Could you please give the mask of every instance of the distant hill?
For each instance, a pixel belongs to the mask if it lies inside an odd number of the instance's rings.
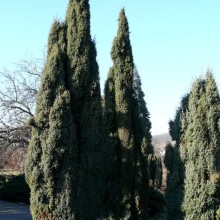
[[[171,142],[173,145],[174,143],[171,138],[171,136],[167,133],[164,134],[154,135],[152,139],[152,143],[154,147],[154,149],[156,156],[161,157],[162,161],[163,176],[162,179],[161,193],[164,194],[165,192],[166,184],[167,174],[167,170],[163,162],[163,160],[165,153],[165,148],[167,144],[167,143]]]
[[[165,147],[167,143],[172,142],[171,136],[167,133],[164,134],[154,135],[152,139],[152,143],[154,147],[155,153],[158,156],[164,156],[165,151]]]

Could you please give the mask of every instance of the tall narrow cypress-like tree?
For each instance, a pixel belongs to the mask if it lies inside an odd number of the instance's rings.
[[[119,16],[119,26],[118,31],[113,43],[111,54],[113,62],[113,66],[109,72],[108,78],[106,82],[105,90],[104,115],[107,133],[109,136],[109,144],[106,143],[108,155],[115,160],[109,159],[110,163],[109,167],[115,167],[119,172],[110,170],[106,178],[110,180],[107,196],[111,197],[113,204],[112,206],[107,205],[107,218],[120,219],[145,219],[147,216],[147,203],[148,181],[148,165],[147,156],[152,147],[151,142],[149,114],[143,99],[144,95],[141,89],[140,77],[136,75],[137,79],[134,78],[134,67],[132,51],[129,35],[129,28],[124,8],[122,9]]]
[[[207,220],[215,219],[216,211],[220,204],[219,189],[220,178],[219,161],[220,139],[220,130],[219,126],[220,114],[220,100],[218,90],[211,72],[208,72],[205,79],[197,79],[193,85],[189,99],[189,104],[188,109],[182,122],[183,133],[181,137],[180,152],[181,150],[181,157],[185,165],[185,178],[184,187],[185,191],[183,205],[183,209],[186,220],[198,219]]]
[[[31,210],[33,219],[69,219],[73,214],[71,207],[73,203],[72,195],[73,191],[72,187],[74,175],[72,171],[76,147],[75,127],[72,119],[70,97],[69,93],[66,91],[64,65],[65,63],[65,25],[55,21],[50,32],[48,44],[48,55],[47,60],[41,81],[41,87],[38,93],[36,116],[30,122],[33,127],[32,137],[27,155],[26,168],[26,178],[31,190]]]
[[[132,50],[129,37],[129,31],[128,22],[123,8],[119,16],[119,26],[118,30],[117,35],[114,40],[111,55],[114,63],[113,68],[115,80],[115,105],[117,125],[117,131],[120,142],[121,148],[121,158],[120,173],[122,192],[122,202],[126,218],[131,218],[134,213],[134,186],[135,164],[135,152],[134,137],[132,125],[132,100],[133,78],[133,71],[134,67],[133,60]]]
[[[105,132],[103,140],[104,152],[104,156],[105,160],[104,167],[105,172],[104,177],[104,183],[102,191],[102,198],[103,208],[102,206],[103,214],[102,212],[103,217],[107,219],[111,219],[122,218],[121,195],[122,191],[120,185],[120,162],[121,158],[120,153],[120,142],[118,137],[117,128],[116,118],[115,103],[115,90],[114,73],[113,68],[111,68],[108,75],[108,78],[105,84],[104,99],[104,106],[103,110],[104,120],[104,125],[103,127]]]
[[[167,209],[167,219],[169,220],[176,219],[180,220],[184,218],[182,210],[182,205],[184,193],[184,182],[185,172],[184,165],[181,159],[180,154],[180,141],[182,133],[181,121],[182,117],[186,112],[188,108],[189,94],[186,94],[182,99],[179,107],[176,112],[174,120],[169,122],[169,131],[172,139],[175,143],[174,146],[170,143],[166,146],[165,151],[164,163],[168,171],[167,178],[167,185],[165,193],[165,198]]]
[[[145,153],[146,155],[150,154],[154,154],[154,150],[152,144],[151,145],[152,137],[150,132],[151,128],[150,115],[148,110],[146,106],[146,103],[144,99],[145,95],[143,91],[142,90],[142,83],[136,66],[134,66],[133,79],[133,110],[132,108],[133,113],[134,129],[137,143],[139,146],[143,145],[143,148],[146,143],[146,148],[142,149]],[[143,143],[146,142],[145,144]]]
[[[138,218],[147,219],[147,214],[152,214],[158,211],[162,206],[163,201],[162,196],[157,190],[160,189],[162,181],[162,167],[161,160],[155,156],[153,147],[151,142],[152,138],[150,131],[151,127],[150,116],[144,98],[144,94],[142,90],[142,85],[140,77],[137,69],[135,65],[133,76],[133,98],[132,111],[133,115],[132,117],[133,121],[133,125],[135,140],[136,157],[135,188],[135,200],[137,205],[138,213]],[[159,199],[157,204],[155,207],[155,200]],[[157,198],[154,196],[157,195]]]
[[[28,153],[26,165],[26,178],[31,190],[31,208],[34,219],[95,219],[100,217],[100,191],[101,179],[100,174],[102,169],[100,144],[102,115],[101,108],[101,101],[98,66],[96,60],[96,52],[95,45],[90,36],[90,13],[88,0],[70,0],[66,18],[64,23],[55,22],[50,33],[48,43],[48,53],[47,62],[41,80],[41,87],[38,94],[37,101],[37,109],[35,118],[30,121],[33,127],[32,137]]]
[[[147,219],[147,211],[149,208],[148,199],[149,195],[148,194],[149,188],[150,170],[149,155],[154,156],[154,152],[153,147],[151,143],[152,137],[150,131],[151,128],[150,115],[146,106],[146,103],[144,99],[144,93],[142,90],[142,85],[140,77],[136,66],[135,65],[133,75],[133,84],[132,119],[132,124],[134,132],[135,148],[135,198],[137,210],[137,214],[138,218]],[[156,173],[156,170],[153,171]]]
[[[96,60],[96,52],[95,45],[91,38],[90,31],[90,9],[88,0],[70,0],[66,18],[67,32],[67,58],[68,56],[67,67],[68,73],[67,78],[72,100],[72,108],[76,125],[78,146],[79,146],[78,153],[79,172],[78,175],[77,189],[79,212],[79,219],[94,219],[99,216],[100,208],[99,209],[100,203],[99,194],[100,180],[99,176],[101,167],[100,158],[100,153],[101,123],[102,112],[101,109],[101,98],[98,66]]]

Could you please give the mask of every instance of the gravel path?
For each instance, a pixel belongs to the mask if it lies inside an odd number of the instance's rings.
[[[29,206],[21,204],[13,203],[4,201],[0,201],[0,220],[32,220],[29,209]]]

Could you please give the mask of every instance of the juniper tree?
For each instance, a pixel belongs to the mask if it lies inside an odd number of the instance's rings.
[[[170,120],[169,123],[169,132],[172,139],[172,141],[175,141],[178,145],[180,142],[181,136],[183,131],[182,128],[181,121],[182,117],[186,112],[188,108],[189,96],[190,94],[188,93],[184,95],[181,100],[180,105],[176,111],[175,117],[174,120]]]
[[[31,212],[34,219],[73,219],[73,210],[70,208],[73,207],[73,184],[74,174],[72,171],[75,160],[76,143],[75,128],[72,118],[71,109],[70,96],[66,88],[64,67],[65,63],[65,26],[55,21],[51,29],[48,42],[48,51],[47,62],[44,69],[41,80],[41,86],[39,90],[37,98],[36,115],[30,122],[32,126],[32,136],[27,156],[26,167],[26,178],[31,190]]]
[[[167,178],[167,185],[165,193],[165,198],[167,209],[167,218],[171,220],[174,219],[179,219],[179,220],[183,219],[182,207],[181,207],[183,199],[184,175],[185,175],[184,166],[180,156],[180,152],[179,148],[182,131],[181,122],[182,115],[187,111],[188,105],[189,94],[186,94],[181,100],[180,106],[177,110],[174,120],[169,122],[169,130],[172,140],[175,141],[174,147],[170,142],[166,147],[165,152],[164,163],[168,171]]]
[[[149,112],[146,106],[146,103],[144,99],[145,94],[142,90],[142,85],[140,77],[136,66],[135,65],[133,75],[133,91],[132,118],[135,140],[135,161],[135,193],[135,197],[136,205],[138,212],[138,217],[143,219],[147,218],[148,201],[149,181],[151,177],[151,171],[158,174],[157,170],[157,166],[153,167],[156,169],[152,170],[153,166],[150,166],[153,164],[151,159],[155,157],[153,147],[151,143],[152,137],[150,131],[151,127],[150,116]]]
[[[145,94],[142,90],[142,85],[140,77],[136,66],[135,65],[133,75],[133,92],[132,117],[134,133],[135,140],[136,158],[136,163],[135,170],[136,168],[135,176],[136,174],[135,181],[136,185],[135,186],[135,196],[136,204],[138,200],[137,210],[138,208],[138,217],[143,219],[147,218],[147,210],[151,210],[155,208],[153,203],[155,198],[148,198],[157,193],[158,197],[162,198],[157,191],[161,187],[162,181],[162,166],[161,159],[155,156],[153,147],[151,143],[152,137],[150,131],[151,127],[150,116],[149,112],[146,106],[146,103],[144,99]],[[158,207],[161,208],[161,204],[158,203]]]
[[[111,56],[114,64],[110,71],[105,89],[105,109],[104,113],[109,134],[113,134],[117,140],[118,139],[120,145],[118,149],[115,153],[121,157],[117,158],[119,162],[117,169],[119,170],[119,183],[121,191],[117,193],[119,197],[118,201],[114,201],[115,205],[110,211],[109,216],[116,217],[117,208],[120,207],[120,214],[119,218],[131,217],[131,210],[134,204],[132,204],[132,198],[134,198],[134,174],[135,158],[134,141],[132,125],[132,102],[133,68],[134,68],[132,50],[130,43],[128,23],[124,9],[120,12],[119,19],[119,26],[117,34],[113,42]],[[110,145],[110,149],[114,155],[114,149]]]
[[[181,137],[181,146],[180,144],[181,157],[185,165],[185,176],[184,187],[185,191],[183,205],[183,209],[186,220],[198,219],[205,220],[215,219],[216,211],[219,206],[219,160],[220,138],[219,120],[220,116],[220,100],[218,90],[212,74],[208,72],[205,79],[197,79],[193,85],[189,99],[188,111],[186,113],[182,121],[183,133]]]
[[[110,170],[106,178],[110,180],[107,196],[108,194],[113,202],[112,206],[107,205],[108,213],[107,218],[119,219],[145,219],[147,215],[147,203],[148,181],[148,165],[147,156],[152,147],[151,142],[149,114],[144,99],[144,95],[141,89],[140,77],[136,75],[137,79],[134,78],[134,67],[132,51],[129,35],[129,28],[124,9],[119,14],[119,26],[118,31],[113,43],[111,54],[113,62],[113,66],[109,72],[108,78],[106,82],[105,89],[104,116],[106,123],[107,134],[109,135],[109,144],[106,144],[110,157],[116,159],[108,166],[113,167],[119,171]]]
[[[68,86],[70,90],[74,120],[76,125],[78,146],[78,161],[79,167],[77,187],[79,218],[82,219],[94,219],[99,216],[100,208],[99,209],[100,203],[99,194],[100,180],[99,176],[101,167],[100,158],[101,157],[100,153],[101,125],[101,118],[102,114],[101,109],[101,99],[98,66],[96,60],[96,52],[94,40],[92,41],[90,33],[90,15],[89,0],[70,0],[66,18],[67,32],[66,38],[67,40],[67,72]]]
[[[26,163],[26,177],[31,189],[31,208],[34,219],[95,219],[100,216],[100,192],[101,178],[99,174],[102,169],[100,148],[101,126],[101,101],[98,66],[96,60],[96,54],[95,45],[90,36],[90,16],[88,0],[70,0],[67,12],[66,20],[61,24],[55,21],[50,33],[48,43],[48,51],[47,62],[41,78],[41,87],[38,93],[36,116],[29,122],[33,126],[32,137]]]
[[[102,210],[103,210],[102,214],[105,219],[111,219],[122,218],[121,201],[121,192],[122,194],[120,183],[120,142],[118,137],[117,128],[116,116],[115,105],[115,90],[114,73],[113,68],[110,68],[108,75],[108,79],[106,80],[104,92],[104,104],[103,108],[104,130],[103,144],[104,150],[104,161],[105,159],[104,168],[105,172],[104,177],[104,183],[102,191],[102,205],[103,203]]]
[[[136,137],[136,141],[138,141],[138,145],[142,145],[146,140],[146,147],[145,145],[146,154],[153,154],[154,152],[153,147],[151,143],[152,141],[152,137],[150,132],[151,128],[150,115],[148,109],[147,110],[145,99],[144,100],[145,95],[143,91],[142,90],[142,83],[136,66],[134,66],[133,79],[133,113],[133,121],[135,121],[135,116],[138,121],[134,124],[134,125],[136,133],[135,135]]]
[[[165,148],[165,152],[164,161],[166,167],[169,172],[172,172],[173,171],[173,167],[174,153],[174,148],[171,143],[168,143]]]
[[[115,106],[117,125],[117,132],[120,143],[121,164],[120,165],[120,182],[122,190],[122,196],[121,200],[124,213],[127,218],[131,218],[133,213],[134,205],[134,192],[135,158],[135,153],[134,136],[132,126],[132,99],[133,71],[134,67],[133,60],[132,50],[129,37],[129,30],[127,18],[126,18],[124,9],[121,10],[119,17],[119,25],[117,35],[114,40],[113,43],[111,54],[114,65],[113,65],[115,88]]]
[[[165,192],[165,199],[167,210],[167,219],[169,220],[176,219],[180,219],[178,220],[184,219],[181,206],[182,204],[184,192],[183,193],[184,177],[184,166],[182,162],[180,156],[179,147],[176,143],[173,147],[170,143],[166,147],[166,151],[164,161],[166,167],[168,171],[166,184],[167,184]]]

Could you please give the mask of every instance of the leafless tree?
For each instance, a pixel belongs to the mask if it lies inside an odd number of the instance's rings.
[[[30,139],[31,130],[27,123],[28,118],[34,116],[35,110],[36,96],[37,92],[43,65],[44,65],[44,61],[35,59],[31,59],[27,60],[24,60],[19,63],[15,65],[15,70],[11,71],[5,68],[0,74],[0,150],[4,153],[0,155],[1,160],[0,165],[4,163],[17,148],[22,148],[26,149]]]

